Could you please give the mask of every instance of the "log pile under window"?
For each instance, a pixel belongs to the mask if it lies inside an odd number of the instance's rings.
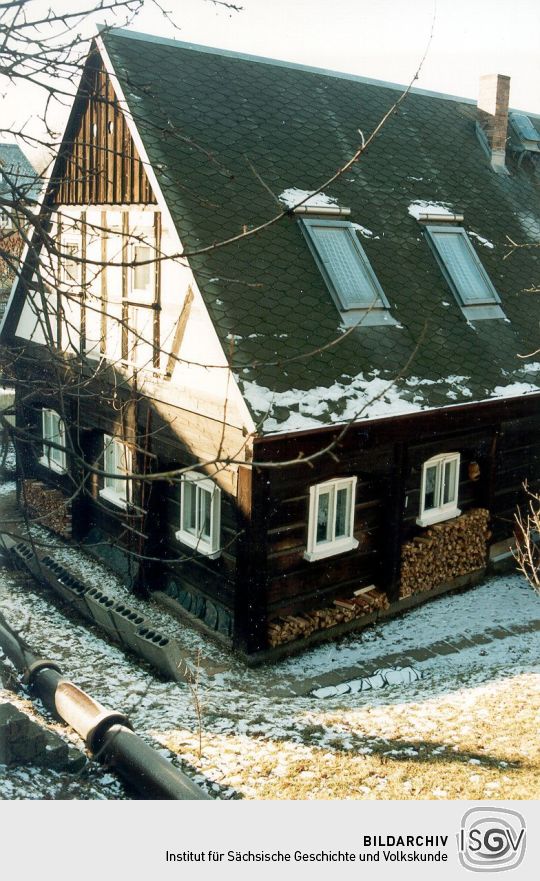
[[[402,546],[402,559],[400,589],[400,597],[406,597],[416,593],[428,591],[457,577],[465,575],[485,567],[487,560],[487,542],[491,535],[488,526],[490,513],[485,509],[474,509],[454,519],[432,526],[411,541]]]
[[[57,489],[48,486],[41,481],[33,480],[24,480],[21,492],[20,499],[31,522],[45,527],[64,538],[71,538],[72,532],[71,505],[66,500],[62,492]]]
[[[332,627],[343,622],[348,622],[365,616],[379,610],[388,608],[389,604],[386,594],[380,590],[375,588],[366,592],[343,599],[335,599],[333,606],[279,618],[269,623],[268,634],[269,645],[273,647],[299,639],[305,638],[314,632]]]

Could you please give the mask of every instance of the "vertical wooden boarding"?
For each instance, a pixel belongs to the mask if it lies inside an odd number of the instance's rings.
[[[162,235],[161,212],[155,212],[154,217],[154,245],[156,258],[155,267],[154,302],[153,317],[153,367],[159,370],[161,361],[161,323],[160,319],[161,305],[161,241]]]

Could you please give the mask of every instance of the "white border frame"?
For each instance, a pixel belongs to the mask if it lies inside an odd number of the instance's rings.
[[[355,508],[357,476],[342,478],[337,478],[320,483],[310,487],[309,511],[307,545],[307,549],[304,554],[304,559],[311,562],[349,551],[358,547],[359,541],[354,538]],[[350,507],[349,516],[349,536],[317,544],[316,538],[318,503],[320,494],[331,490],[329,518],[335,530],[335,497],[338,489],[348,488]]]
[[[109,502],[122,509],[126,510],[131,500],[131,490],[132,486],[130,478],[124,481],[126,489],[125,497],[121,495],[113,489],[104,485],[99,491],[99,496]],[[108,472],[106,465],[106,449],[110,443],[116,447],[123,446],[126,464],[126,475],[132,471],[132,455],[131,451],[124,441],[117,437],[104,433],[103,436],[103,471]],[[115,449],[115,465],[117,465],[117,454]],[[123,472],[118,471],[117,473],[122,476]],[[109,479],[115,479],[112,475]],[[104,477],[104,481],[108,478]]]
[[[420,512],[416,521],[417,525],[424,527],[453,518],[460,515],[461,511],[457,506],[459,491],[459,485],[461,457],[458,452],[440,454],[431,458],[423,463],[420,493]],[[442,492],[442,478],[445,466],[450,461],[456,461],[457,465],[454,486],[454,496],[452,501],[445,504],[440,504],[425,511],[425,488],[427,469],[437,467],[435,495],[440,500]]]
[[[49,445],[50,442],[56,442],[66,447],[66,425],[59,413],[51,408],[42,407],[41,412],[42,446],[42,454],[39,459],[39,463],[50,470],[60,474],[65,474],[67,471],[67,465],[66,450],[54,450],[61,456],[61,463],[54,461],[51,457],[52,448]],[[51,437],[46,437],[45,428],[45,413],[52,414],[58,421],[58,441],[54,441]]]
[[[177,540],[207,557],[215,559],[221,555],[221,489],[213,480],[194,471],[188,471],[183,474],[181,479],[180,502],[180,529],[174,534]],[[185,504],[185,495],[184,488],[187,483],[203,489],[211,494],[210,535],[209,541],[202,537],[194,535],[183,529]],[[198,502],[196,502],[197,509],[198,513]]]

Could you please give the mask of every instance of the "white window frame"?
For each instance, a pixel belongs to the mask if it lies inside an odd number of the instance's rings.
[[[204,555],[213,559],[219,557],[221,553],[221,490],[212,479],[193,471],[188,471],[182,475],[180,491],[180,528],[175,534],[177,540]],[[210,537],[207,538],[201,534],[200,522],[201,508],[201,492],[211,493],[210,524]],[[188,530],[185,526],[186,518],[187,486],[196,493],[195,507],[196,517],[196,530]]]
[[[65,424],[63,420],[57,412],[49,408],[42,408],[41,412],[42,426],[42,454],[39,460],[41,464],[51,470],[61,474],[66,473],[66,453],[65,449],[60,450],[49,446],[49,442],[57,443],[65,447],[66,443],[66,435]]]
[[[424,527],[453,518],[460,515],[461,511],[458,506],[460,467],[460,453],[446,453],[435,456],[423,463],[420,496],[420,511],[416,523],[420,526]],[[446,503],[442,502],[444,491],[444,476],[446,465],[452,462],[456,463],[454,483],[452,499]],[[435,500],[437,503],[434,507],[426,509],[425,502],[427,471],[432,468],[436,468]]]
[[[99,492],[100,497],[125,510],[131,499],[131,480],[114,478],[113,474],[124,475],[132,472],[132,452],[122,440],[107,434],[103,434],[103,471],[108,472],[103,479],[104,486]]]
[[[0,211],[0,229],[12,229],[12,221],[11,214],[6,209],[2,208]]]
[[[355,505],[357,476],[333,479],[310,487],[307,547],[303,558],[311,562],[355,549],[359,543],[354,537]],[[348,503],[349,507],[348,518],[348,535],[336,538],[335,533],[336,524],[335,519],[337,490],[346,489],[348,493]],[[332,526],[332,538],[317,542],[317,527],[319,503],[319,497],[325,493],[329,493],[329,510],[328,519]]]
[[[131,265],[130,280],[130,294],[138,297],[153,298],[155,293],[155,262],[147,263],[143,260],[140,265]],[[142,241],[134,243],[130,246],[131,259],[131,263],[135,264],[136,258],[135,256],[137,248],[147,248],[150,252],[150,259],[155,258],[154,247],[152,243]],[[149,283],[147,288],[139,288],[135,286],[135,281],[137,269],[142,269],[146,265],[149,272]]]

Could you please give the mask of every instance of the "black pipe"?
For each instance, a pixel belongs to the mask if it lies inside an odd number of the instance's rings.
[[[125,714],[108,710],[68,680],[64,679],[59,668],[54,662],[39,658],[0,616],[0,645],[22,676],[23,681],[55,716],[66,722],[83,738],[87,747],[97,759],[108,764],[145,798],[183,800],[210,800],[209,796],[186,775],[157,753],[133,732]]]

